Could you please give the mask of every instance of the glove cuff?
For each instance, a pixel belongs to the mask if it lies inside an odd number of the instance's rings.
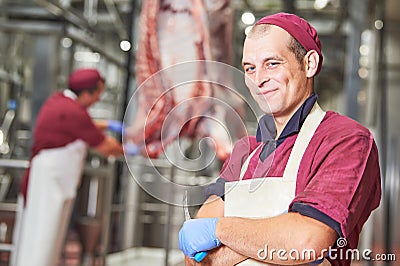
[[[219,220],[219,218],[212,218],[214,221],[213,220],[214,224],[214,240],[217,247],[221,245],[221,241],[217,238],[216,233],[216,226]]]

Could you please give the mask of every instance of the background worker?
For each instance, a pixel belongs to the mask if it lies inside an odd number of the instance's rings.
[[[24,208],[20,220],[19,234],[16,238],[17,248],[15,265],[56,265],[62,248],[77,188],[80,181],[88,146],[104,156],[120,156],[123,152],[121,144],[115,138],[105,135],[102,130],[107,128],[114,131],[122,132],[122,124],[114,120],[108,124],[103,121],[97,126],[86,109],[98,101],[104,90],[105,80],[96,69],[88,68],[75,70],[68,78],[68,89],[54,94],[44,103],[38,115],[34,130],[31,163],[22,180],[21,191],[24,197]]]
[[[261,18],[247,35],[244,45],[242,64],[245,73],[246,83],[253,97],[266,115],[260,119],[256,136],[246,137],[235,144],[231,157],[226,160],[218,180],[207,189],[207,201],[200,209],[196,219],[186,221],[179,234],[179,244],[187,258],[186,265],[194,265],[193,255],[202,251],[209,251],[201,265],[255,265],[266,263],[293,265],[312,262],[336,265],[350,265],[350,258],[345,256],[346,250],[357,248],[361,229],[373,210],[378,207],[381,195],[380,174],[377,148],[372,135],[366,128],[351,119],[331,111],[325,112],[316,104],[317,96],[314,91],[314,78],[320,71],[323,59],[320,42],[315,29],[306,21],[292,14],[280,13]],[[301,255],[304,250],[314,250],[310,257]],[[271,250],[284,250],[279,254],[271,254]],[[297,255],[288,251],[299,251]],[[339,244],[338,239],[346,241]],[[328,254],[330,248],[335,250]]]

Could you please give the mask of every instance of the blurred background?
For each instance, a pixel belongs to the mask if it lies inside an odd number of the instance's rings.
[[[244,0],[221,1],[86,0],[0,0],[0,265],[9,265],[9,257],[16,243],[12,242],[13,227],[15,222],[16,201],[23,172],[29,163],[31,140],[37,114],[42,104],[53,92],[66,88],[68,73],[79,67],[97,67],[107,79],[106,89],[99,103],[89,109],[93,118],[123,120],[128,104],[138,88],[136,66],[141,39],[146,31],[139,27],[143,8],[147,4],[151,15],[151,2],[160,4],[156,12],[186,13],[185,5],[192,6],[200,2],[206,13],[211,42],[217,40],[220,50],[211,50],[213,60],[225,62],[241,70],[242,44],[249,26],[265,15],[281,11],[294,13],[308,20],[318,31],[323,47],[323,69],[316,79],[316,88],[322,107],[347,115],[360,122],[374,133],[379,148],[384,192],[380,208],[376,210],[364,229],[360,246],[388,253],[395,253],[400,261],[400,230],[396,222],[400,217],[399,153],[400,131],[400,64],[400,2],[396,0]],[[169,163],[163,158],[147,160],[140,156],[112,159],[90,153],[87,159],[83,178],[75,204],[68,235],[59,265],[182,265],[182,256],[177,247],[177,233],[183,221],[182,207],[167,204],[146,192],[132,177],[131,171],[146,177],[146,181],[162,190],[164,185],[154,181],[155,170],[172,179],[193,185],[210,182],[217,177],[221,163],[217,160],[205,171],[196,172],[174,171]],[[254,131],[256,119],[252,116],[245,118],[248,129]],[[153,25],[148,17],[149,34],[163,30],[161,26]],[[124,119],[133,120],[136,111],[129,111]],[[386,265],[400,265],[399,262],[381,262]],[[131,104],[138,109],[141,103],[135,101]],[[160,45],[163,53],[170,48]],[[165,19],[166,29],[171,21]],[[227,55],[219,57],[222,49]],[[378,263],[359,262],[366,265]],[[172,49],[170,53],[178,53]]]

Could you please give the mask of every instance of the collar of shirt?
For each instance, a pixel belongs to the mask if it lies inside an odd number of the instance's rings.
[[[63,92],[63,94],[64,96],[72,99],[75,100],[77,99],[77,95],[72,91],[68,89],[65,89]]]
[[[276,133],[276,129],[274,121],[273,116],[269,114],[262,116],[258,124],[257,132],[256,137],[257,142],[263,142],[265,143],[260,154],[260,159],[263,161],[281,144],[283,143],[285,139],[291,135],[298,133],[305,120],[318,98],[317,94],[313,93],[298,109],[292,116],[279,137],[275,141]]]

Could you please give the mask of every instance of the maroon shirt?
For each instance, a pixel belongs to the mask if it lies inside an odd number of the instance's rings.
[[[295,204],[308,205],[340,224],[339,234],[347,239],[347,244],[343,250],[357,248],[359,237],[362,227],[373,210],[379,206],[381,194],[380,172],[377,148],[372,135],[367,129],[352,119],[340,115],[334,112],[328,111],[309,144],[301,161],[297,179],[295,197],[289,207],[289,211],[293,211]],[[248,169],[243,178],[248,179],[256,177],[282,176],[297,135],[290,136],[263,162],[259,159],[260,148],[250,161]],[[235,144],[231,157],[226,160],[219,176],[227,181],[238,181],[241,166],[251,152],[260,144],[255,137],[246,137]],[[331,261],[333,265],[350,265],[350,261],[338,260]],[[335,255],[340,258],[339,250]]]
[[[99,145],[105,138],[103,132],[96,127],[86,109],[78,104],[75,100],[65,96],[62,92],[57,92],[44,103],[38,115],[35,125],[31,159],[32,158],[37,155],[41,150],[62,147],[78,139],[82,140],[92,147]],[[21,191],[25,198],[29,179],[29,168],[25,173],[21,185]]]

